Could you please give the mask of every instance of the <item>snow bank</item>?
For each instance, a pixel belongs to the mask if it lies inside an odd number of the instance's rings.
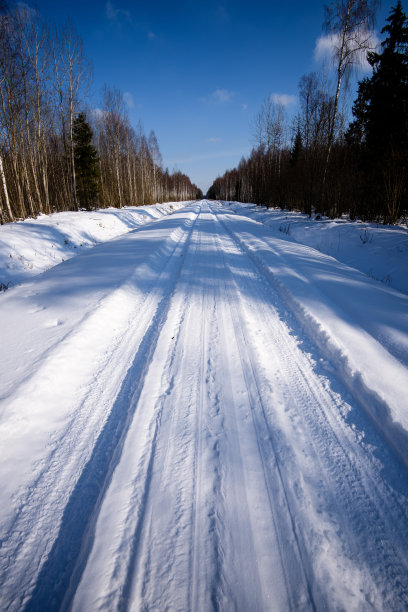
[[[36,275],[78,254],[84,250],[128,232],[146,223],[156,220],[185,206],[188,202],[170,202],[139,207],[111,208],[93,211],[65,212],[56,213],[5,225],[0,227],[0,289],[4,289],[27,280]]]
[[[339,219],[333,220],[325,218],[311,219],[305,214],[272,208],[268,209],[260,206],[233,202],[228,203],[233,210],[264,224],[276,232],[278,237],[309,246],[342,262],[362,272],[370,277],[404,293],[408,295],[408,228],[400,226],[387,226],[357,221],[353,222],[346,219]]]

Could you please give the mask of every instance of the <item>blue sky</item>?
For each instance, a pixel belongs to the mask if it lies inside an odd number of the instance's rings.
[[[194,0],[134,2],[127,0],[57,2],[53,0],[38,0],[26,3],[39,9],[41,15],[54,24],[61,24],[69,17],[84,42],[85,53],[93,65],[92,102],[95,107],[99,105],[100,91],[105,83],[118,88],[124,93],[131,122],[134,126],[141,121],[147,134],[153,129],[157,137],[165,165],[171,170],[176,168],[187,174],[205,193],[216,176],[237,165],[241,157],[249,154],[253,143],[251,123],[264,99],[271,94],[284,95],[288,117],[295,114],[298,83],[301,76],[319,67],[314,53],[317,39],[322,35],[323,1],[244,1],[210,0],[199,2]],[[396,0],[383,1],[377,19],[377,25],[380,30]]]

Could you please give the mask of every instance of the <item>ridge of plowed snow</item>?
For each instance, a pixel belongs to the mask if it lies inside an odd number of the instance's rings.
[[[297,212],[234,202],[225,203],[233,210],[264,224],[282,240],[293,241],[309,246],[346,264],[357,269],[377,281],[408,294],[408,228],[404,226],[388,226],[371,222],[351,221],[345,218],[333,219],[322,217],[310,219],[307,215]]]
[[[0,227],[0,284],[7,287],[20,283],[78,254],[84,250],[114,238],[181,208],[188,202],[167,202],[169,203],[132,207],[99,209],[94,211],[62,212],[49,215],[41,215],[37,218],[4,225]]]

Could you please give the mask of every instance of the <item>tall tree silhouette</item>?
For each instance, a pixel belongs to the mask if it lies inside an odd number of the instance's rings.
[[[403,205],[407,203],[407,174],[406,161],[408,157],[408,23],[399,0],[393,9],[381,34],[387,35],[381,46],[381,51],[369,53],[368,60],[373,69],[372,77],[360,81],[358,95],[353,107],[355,121],[350,125],[349,138],[361,147],[363,164],[366,180],[366,189],[377,210],[382,208],[381,196],[386,198],[386,220],[392,223],[396,221]]]
[[[360,62],[363,54],[372,48],[370,28],[373,27],[378,0],[335,0],[325,6],[325,16],[324,29],[331,36],[334,54],[333,59],[336,69],[336,89],[334,97],[334,107],[330,122],[327,152],[323,177],[323,189],[324,189],[328,166],[334,141],[335,129],[338,113],[340,93],[343,81],[347,78],[354,66]]]
[[[84,113],[79,113],[74,121],[73,126],[74,161],[75,165],[77,198],[80,207],[89,209],[95,206],[99,189],[99,180],[98,157],[96,149],[92,144],[92,131],[87,121]]]

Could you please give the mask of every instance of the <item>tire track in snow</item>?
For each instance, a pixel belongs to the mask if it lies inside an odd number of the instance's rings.
[[[195,407],[196,407],[196,439],[194,451],[193,474],[193,485],[192,510],[191,514],[192,520],[192,546],[190,567],[189,594],[189,610],[198,610],[202,604],[200,589],[201,576],[200,567],[203,557],[200,542],[201,530],[203,525],[202,514],[205,510],[202,506],[201,500],[203,483],[203,471],[201,463],[203,452],[203,435],[202,428],[204,412],[206,405],[204,394],[206,390],[204,382],[206,378],[206,360],[208,348],[208,342],[209,338],[206,333],[208,325],[206,321],[207,313],[208,294],[203,292],[201,298],[201,305],[200,310],[203,315],[201,318],[199,339],[201,339],[199,373],[197,383]],[[211,599],[213,599],[213,593],[211,593]]]
[[[224,596],[224,586],[222,576],[224,553],[222,545],[222,532],[226,528],[223,507],[223,480],[221,454],[225,436],[223,416],[220,412],[220,392],[216,369],[217,350],[215,338],[219,337],[217,314],[217,305],[219,298],[219,286],[217,282],[217,253],[212,216],[207,208],[202,211],[206,238],[201,258],[206,258],[206,277],[209,284],[202,289],[199,307],[201,311],[201,369],[197,393],[196,440],[195,444],[193,486],[194,486],[192,516],[193,521],[189,597],[189,610],[207,609],[219,609]],[[207,529],[207,538],[204,534]]]
[[[89,550],[92,527],[97,509],[115,464],[119,459],[124,436],[135,408],[134,399],[140,391],[140,380],[135,380],[134,371],[143,379],[148,359],[158,338],[160,327],[165,319],[171,294],[182,265],[182,256],[187,247],[198,212],[197,207],[193,207],[194,213],[187,218],[181,227],[170,235],[170,242],[176,238],[175,245],[169,250],[165,243],[153,256],[158,264],[156,281],[150,291],[140,305],[144,309],[139,315],[136,335],[131,328],[125,335],[136,353],[113,406],[109,407],[110,413],[86,463],[76,485],[69,498],[61,520],[58,537],[48,555],[42,551],[44,564],[37,569],[40,573],[30,599],[25,601],[27,610],[42,610],[52,602],[55,608],[68,606]],[[41,487],[38,482],[33,492],[38,496],[42,488],[48,491],[53,487],[48,481],[50,477],[50,466],[46,465],[44,471],[47,481],[46,486]],[[47,528],[47,520],[40,516],[40,524]],[[81,435],[76,425],[74,433],[78,434],[75,444]],[[25,591],[17,584],[19,595]],[[91,397],[91,408],[95,401],[95,397]],[[30,499],[28,504],[30,508],[34,505]],[[75,454],[73,459],[78,461],[79,457]],[[119,344],[124,345],[124,337]],[[51,509],[55,517],[55,508]],[[29,589],[24,596],[28,597]]]
[[[178,547],[186,548],[184,542],[179,543],[179,533],[186,539],[186,531],[194,531],[194,502],[190,511],[189,502],[197,495],[193,490],[173,492],[174,482],[178,485],[198,469],[194,445],[199,445],[200,434],[194,430],[194,425],[197,391],[201,386],[202,374],[202,363],[200,350],[193,358],[184,352],[186,330],[191,329],[194,312],[191,295],[191,284],[195,273],[193,267],[200,245],[200,230],[196,228],[184,262],[182,274],[178,281],[178,291],[173,300],[172,312],[162,332],[163,347],[158,356],[154,356],[150,366],[151,372],[163,371],[157,389],[148,393],[159,398],[150,412],[161,415],[158,441],[153,450],[152,456],[155,466],[149,487],[151,491],[163,490],[167,491],[169,511],[159,511],[160,519],[156,517],[157,510],[154,500],[147,499],[145,516],[138,522],[137,529],[132,537],[133,543],[132,558],[127,568],[126,584],[122,594],[120,609],[126,610],[130,601],[138,601],[141,607],[154,607],[161,609],[168,601],[177,602],[177,607],[186,608],[189,594],[181,585],[174,584],[176,575],[190,572],[189,549],[184,551],[184,559],[180,560],[180,554],[175,553]],[[187,388],[178,393],[177,379],[190,381],[192,371],[199,373]],[[183,449],[181,458],[176,456],[177,450],[171,446],[176,438]],[[197,339],[201,339],[204,320],[200,319],[199,324],[195,326],[198,331]],[[186,462],[189,467],[188,473],[181,464]],[[196,487],[194,478],[189,486]],[[186,408],[191,411],[191,418],[186,412]],[[171,348],[167,354],[167,345]],[[173,341],[169,343],[170,334]],[[182,372],[177,372],[178,366]],[[189,488],[186,482],[184,488]]]
[[[179,609],[188,609],[190,601],[209,601],[217,578],[217,535],[214,528],[218,511],[213,506],[213,489],[218,489],[216,437],[208,434],[209,421],[218,418],[211,411],[213,400],[205,392],[212,372],[206,352],[212,327],[211,320],[204,322],[203,305],[214,300],[196,279],[209,264],[205,250],[206,232],[201,232],[201,217],[191,240],[168,316],[152,359],[140,401],[147,420],[155,414],[154,446],[148,449],[150,439],[144,440],[142,413],[134,428],[129,430],[125,450],[108,494],[111,501],[126,487],[127,512],[119,519],[109,514],[109,499],[102,509],[96,533],[96,544],[106,532],[113,533],[113,543],[96,547],[91,556],[74,603],[74,609],[126,609],[132,601],[134,606],[162,609],[169,605]],[[106,583],[99,589],[94,580],[94,566],[108,545],[121,552],[119,561],[109,565]],[[152,469],[147,477],[144,464],[137,461],[130,474],[126,467],[126,455],[133,456],[140,444],[144,446]],[[93,592],[102,593],[97,601],[92,600]],[[198,477],[203,486],[199,485],[196,478],[202,471],[203,477]],[[131,556],[125,553],[131,547]]]
[[[312,443],[326,484],[325,493],[332,501],[328,505],[339,507],[334,513],[342,532],[348,536],[342,539],[345,554],[361,567],[366,580],[372,583],[372,593],[367,593],[368,601],[375,600],[373,594],[378,589],[378,596],[384,606],[406,606],[408,601],[407,548],[406,527],[408,523],[407,514],[398,495],[383,483],[377,467],[366,453],[362,453],[353,433],[344,428],[344,422],[338,416],[332,417],[333,409],[341,406],[333,395],[327,399],[327,394],[319,392],[319,385],[310,385],[312,371],[309,367],[307,376],[297,360],[287,358],[291,353],[287,340],[283,335],[278,342],[284,349],[280,364],[285,379],[294,381],[290,386],[290,395],[294,404],[298,406],[314,406],[313,410],[303,410],[299,413]],[[221,221],[234,242],[234,246],[244,256],[248,254],[241,238],[236,237],[226,222]],[[250,350],[251,346],[245,339],[250,337],[245,320],[241,319],[240,324],[234,325],[235,329],[246,329],[241,341]],[[269,281],[257,261],[249,257],[260,278]],[[313,542],[300,540],[302,550],[310,550]],[[272,440],[277,437],[275,428],[269,426],[266,422]],[[256,367],[253,371],[255,377],[260,368]],[[268,320],[265,312],[261,320]],[[287,504],[295,503],[292,490],[292,501]],[[396,539],[393,535],[395,531],[399,534]],[[247,317],[252,316],[247,308]],[[281,313],[284,320],[288,315]],[[227,246],[223,252],[229,252]],[[242,308],[236,313],[243,313]]]
[[[247,244],[245,239],[235,232],[234,240],[253,262],[262,276],[266,278],[296,319],[312,343],[318,350],[332,365],[343,385],[364,410],[375,425],[379,433],[404,463],[408,467],[408,433],[393,417],[390,408],[385,400],[375,391],[375,381],[371,380],[371,388],[365,379],[364,372],[358,363],[350,363],[349,358],[325,330],[318,319],[300,303],[271,270],[259,251],[258,245],[262,246],[267,252],[271,252],[283,267],[289,267],[283,254],[257,234],[253,234],[259,245]],[[364,341],[370,336],[374,350],[387,351],[389,357],[395,357],[394,367],[397,374],[405,381],[404,367],[400,360],[400,356],[392,346],[387,345],[383,348],[381,339],[370,333],[370,324],[367,331],[362,332]],[[330,302],[330,297],[319,292],[321,303]],[[404,399],[400,392],[399,399],[401,406]],[[392,397],[392,391],[388,390]]]
[[[228,271],[229,278],[225,282],[225,289],[232,326],[230,331],[234,334],[242,373],[248,396],[249,408],[257,442],[259,458],[262,464],[263,476],[269,499],[269,508],[278,546],[280,562],[285,582],[287,599],[283,606],[292,609],[315,609],[315,605],[310,582],[310,574],[305,557],[304,547],[300,541],[288,497],[286,486],[281,471],[278,455],[274,447],[273,434],[267,422],[258,371],[246,333],[246,325],[240,309],[240,291],[233,272],[228,262],[228,253],[232,251],[226,247],[225,235],[219,238],[220,251],[223,255],[224,268]],[[225,224],[218,219],[219,223],[226,229]]]
[[[320,379],[302,380],[301,371],[311,366],[277,316],[278,299],[256,267],[225,233],[214,214],[200,246],[198,238],[189,252],[164,326],[162,330],[140,402],[151,415],[161,414],[158,422],[145,415],[156,435],[148,435],[129,432],[129,453],[143,444],[145,460],[151,465],[146,495],[146,465],[139,461],[126,494],[129,523],[118,520],[112,540],[121,539],[112,556],[119,558],[107,587],[91,577],[103,572],[105,555],[95,567],[110,538],[100,541],[101,533],[113,531],[102,521],[95,542],[99,541],[73,609],[115,609],[122,592],[121,608],[142,609],[214,609],[237,608],[322,609],[336,602],[340,607],[362,588],[361,605],[365,594],[373,601],[381,601],[369,571],[365,573],[353,561],[353,555],[367,534],[367,528],[349,520],[357,483],[346,479],[343,489],[331,480],[348,464],[343,452],[331,453],[338,443],[332,433],[326,445],[321,435],[312,446],[306,418],[303,435],[297,428],[306,405],[312,423],[316,406],[339,408],[344,403],[327,390]],[[277,376],[268,376],[252,327],[255,323],[265,328],[262,338],[273,337],[267,348]],[[204,256],[217,258],[215,269],[200,266]],[[292,432],[296,432],[306,456],[288,446],[298,443]],[[142,505],[143,511],[135,530],[134,513]],[[337,530],[343,528],[347,535],[345,550]],[[288,415],[283,417],[276,411],[287,404]],[[221,352],[215,351],[214,337],[220,339]],[[336,505],[336,497],[345,494],[345,503]],[[130,548],[134,557],[130,568],[127,553]],[[321,495],[320,507],[309,509]],[[214,287],[201,286],[210,277]],[[357,536],[355,545],[347,547],[353,535]],[[347,600],[342,591],[351,585]],[[277,474],[277,462],[281,472],[281,486]],[[107,594],[92,600],[99,591]],[[159,381],[153,373],[163,372]],[[195,286],[194,274],[200,279]],[[141,420],[138,428],[146,429]],[[213,418],[215,431],[210,431]],[[247,302],[242,293],[250,295]]]

